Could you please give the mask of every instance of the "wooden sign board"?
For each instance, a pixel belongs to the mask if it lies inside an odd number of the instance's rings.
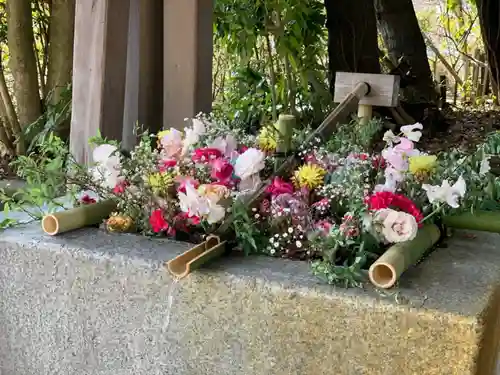
[[[394,107],[398,106],[399,100],[399,91],[400,77],[395,75],[358,73],[344,72],[337,72],[336,74],[334,98],[334,102],[342,102],[351,92],[358,83],[363,82],[367,83],[370,87],[370,91],[368,95],[363,97],[359,102],[360,105],[378,106],[389,107]]]

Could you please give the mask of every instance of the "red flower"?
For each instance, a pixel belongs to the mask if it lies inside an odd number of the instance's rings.
[[[224,183],[230,180],[232,176],[233,172],[233,166],[225,159],[220,158],[215,160],[211,163],[212,168],[211,177],[214,179]]]
[[[153,231],[156,233],[165,232],[165,231],[169,232],[171,228],[167,221],[165,219],[163,215],[163,213],[161,209],[155,209],[151,214],[149,221]]]
[[[370,210],[377,210],[394,207],[415,217],[416,220],[420,227],[422,225],[423,215],[413,201],[403,195],[397,194],[390,192],[384,191],[382,192],[378,192],[372,195],[366,199],[366,204]]]
[[[159,170],[160,172],[164,172],[170,168],[172,168],[176,166],[177,165],[177,161],[173,159],[168,159],[170,160],[164,160],[160,161],[159,166]]]
[[[129,185],[130,184],[126,181],[121,181],[123,182],[120,182],[114,187],[113,192],[114,194],[119,195],[125,192],[125,190]]]
[[[272,198],[273,197],[283,194],[293,194],[294,189],[292,184],[285,181],[279,177],[275,177],[272,181],[270,185],[267,186],[266,191],[266,192],[271,194]]]
[[[384,158],[380,155],[381,156],[377,156],[372,159],[372,167],[375,169],[384,169],[386,166],[386,162]]]
[[[249,147],[244,145],[241,145],[240,148],[239,153],[241,154],[245,152],[247,150],[248,150]]]
[[[353,157],[359,159],[363,161],[366,161],[368,159],[369,155],[365,153],[361,153],[359,154],[352,154]]]
[[[193,151],[192,160],[196,163],[207,163],[219,158],[222,156],[222,152],[218,149],[214,148],[199,148]]]
[[[189,231],[188,225],[191,226],[196,226],[200,224],[201,223],[201,219],[197,216],[192,216],[190,217],[188,213],[184,212],[179,212],[174,218],[174,225],[176,229],[186,233],[190,232]]]
[[[87,194],[86,194],[80,198],[80,203],[84,205],[92,204],[96,203],[96,199],[92,198]]]

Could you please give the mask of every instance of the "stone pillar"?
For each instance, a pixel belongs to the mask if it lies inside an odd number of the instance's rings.
[[[129,0],[76,0],[75,33],[73,71],[73,94],[70,145],[71,151],[78,162],[86,163],[90,160],[89,138],[101,132],[102,136],[112,139],[121,140],[123,119],[125,81],[126,71],[129,10]]]
[[[193,116],[200,112],[210,112],[212,100],[212,66],[213,44],[213,0],[164,0],[164,85],[163,126],[180,128],[184,126],[184,118]]]
[[[163,86],[163,0],[130,0],[130,10],[127,58],[127,66],[123,128],[123,148],[130,149],[136,144],[136,137],[133,132],[136,122],[153,132],[160,130],[162,126]]]

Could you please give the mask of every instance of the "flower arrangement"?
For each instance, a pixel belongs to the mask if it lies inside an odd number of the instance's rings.
[[[83,190],[80,205],[96,203],[88,194],[90,190],[101,199],[116,201],[116,209],[105,222],[106,229],[113,232],[137,232],[199,243],[209,234],[216,232],[230,216],[233,235],[231,239],[234,246],[247,252],[310,261],[314,273],[327,282],[348,285],[358,285],[366,279],[367,270],[391,245],[410,243],[427,223],[442,224],[443,218],[466,212],[497,209],[499,180],[490,172],[489,157],[496,152],[486,143],[469,155],[457,151],[428,155],[417,147],[422,134],[422,124],[402,126],[398,135],[388,130],[384,135],[385,148],[379,153],[367,152],[367,145],[356,141],[367,137],[348,136],[346,141],[339,140],[352,126],[345,126],[328,142],[310,136],[311,141],[304,144],[305,131],[294,130],[292,148],[295,162],[282,175],[276,175],[282,155],[275,153],[282,134],[273,126],[266,126],[255,136],[238,133],[201,115],[191,120],[183,131],[172,128],[153,135],[146,132],[141,135],[137,146],[128,154],[119,151],[119,145],[100,140],[93,153],[94,166],[87,172],[79,166],[78,175],[87,173],[87,177],[71,180]]]

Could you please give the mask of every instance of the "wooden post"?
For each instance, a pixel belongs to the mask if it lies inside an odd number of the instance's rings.
[[[129,0],[76,0],[75,33],[73,71],[73,89],[72,112],[70,139],[70,150],[79,163],[88,163],[92,157],[88,143],[89,138],[97,135],[99,130],[106,138],[121,140],[122,132],[126,69],[129,10]]]
[[[361,125],[365,125],[372,119],[372,106],[396,107],[398,105],[399,91],[399,83],[400,77],[394,75],[336,72],[334,102],[342,102],[358,83],[363,82],[367,83],[370,88],[369,94],[360,99],[358,106],[358,116]]]
[[[129,150],[135,146],[137,138],[134,133],[134,129],[137,122],[152,132],[156,132],[162,128],[163,84],[163,0],[131,0],[130,11],[128,43],[124,117],[123,122],[123,136],[122,147]]]
[[[194,116],[200,112],[210,112],[212,100],[212,65],[213,43],[213,0],[164,0],[164,84],[163,127],[171,127],[180,128],[184,127],[184,119]]]

